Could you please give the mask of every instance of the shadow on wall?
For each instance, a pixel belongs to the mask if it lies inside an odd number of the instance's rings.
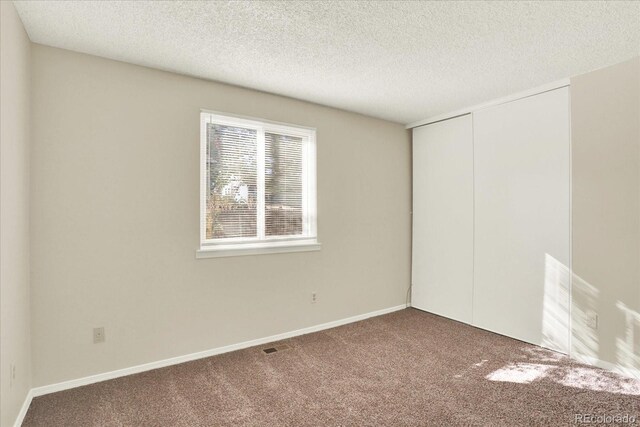
[[[565,353],[569,353],[569,346],[570,290],[570,269],[562,263],[549,254],[545,254],[545,277],[543,301],[542,326],[542,346]]]
[[[640,313],[631,309],[621,301],[617,301],[616,306],[624,316],[624,337],[616,337],[616,358],[620,366],[640,369]]]
[[[640,314],[619,300],[603,300],[599,289],[576,274],[571,275],[570,269],[549,254],[545,254],[545,275],[543,321],[543,346],[570,354],[575,358],[592,363],[603,361],[616,366],[621,373],[637,377],[640,370]],[[566,333],[570,333],[570,353],[562,344],[567,341]],[[567,323],[571,318],[571,329]],[[571,276],[571,286],[568,285]]]
[[[574,273],[573,275],[572,288],[572,339],[571,346],[572,353],[576,353],[594,359],[599,359],[599,344],[598,340],[597,329],[590,326],[590,318],[593,322],[597,322],[597,304],[600,294],[599,290]]]

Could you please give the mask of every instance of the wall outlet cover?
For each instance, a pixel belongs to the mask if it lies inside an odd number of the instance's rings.
[[[105,334],[104,327],[98,327],[93,329],[93,342],[96,343],[101,343],[105,341]]]
[[[592,311],[588,311],[586,314],[586,323],[589,328],[596,329],[598,328],[598,315],[596,312]]]

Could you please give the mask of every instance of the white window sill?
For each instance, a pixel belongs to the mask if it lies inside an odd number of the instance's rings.
[[[196,259],[238,256],[266,254],[299,252],[318,251],[321,249],[321,244],[316,241],[305,240],[305,241],[270,242],[246,244],[232,244],[205,246],[196,251]]]

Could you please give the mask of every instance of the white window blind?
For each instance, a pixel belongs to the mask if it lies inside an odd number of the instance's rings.
[[[207,124],[207,155],[208,181],[206,220],[206,239],[244,237],[257,237],[257,170],[256,166],[257,144],[257,133],[255,129],[221,125],[211,123]]]
[[[265,228],[267,236],[303,235],[303,202],[302,151],[303,143],[302,138],[272,133],[265,133]]]
[[[297,245],[316,244],[315,147],[315,131],[311,129],[203,112],[201,118],[201,251],[259,248],[274,246],[282,247],[288,243]]]

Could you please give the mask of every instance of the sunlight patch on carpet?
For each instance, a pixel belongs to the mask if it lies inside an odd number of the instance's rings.
[[[527,384],[545,377],[549,371],[555,368],[554,366],[541,364],[523,363],[516,363],[514,364],[510,364],[495,371],[486,376],[488,380],[493,381],[510,382],[514,383]]]
[[[555,382],[566,386],[597,391],[602,391],[612,393],[632,395],[640,395],[640,382],[630,379],[623,378],[609,372],[583,367],[573,367],[567,369],[564,376]]]

